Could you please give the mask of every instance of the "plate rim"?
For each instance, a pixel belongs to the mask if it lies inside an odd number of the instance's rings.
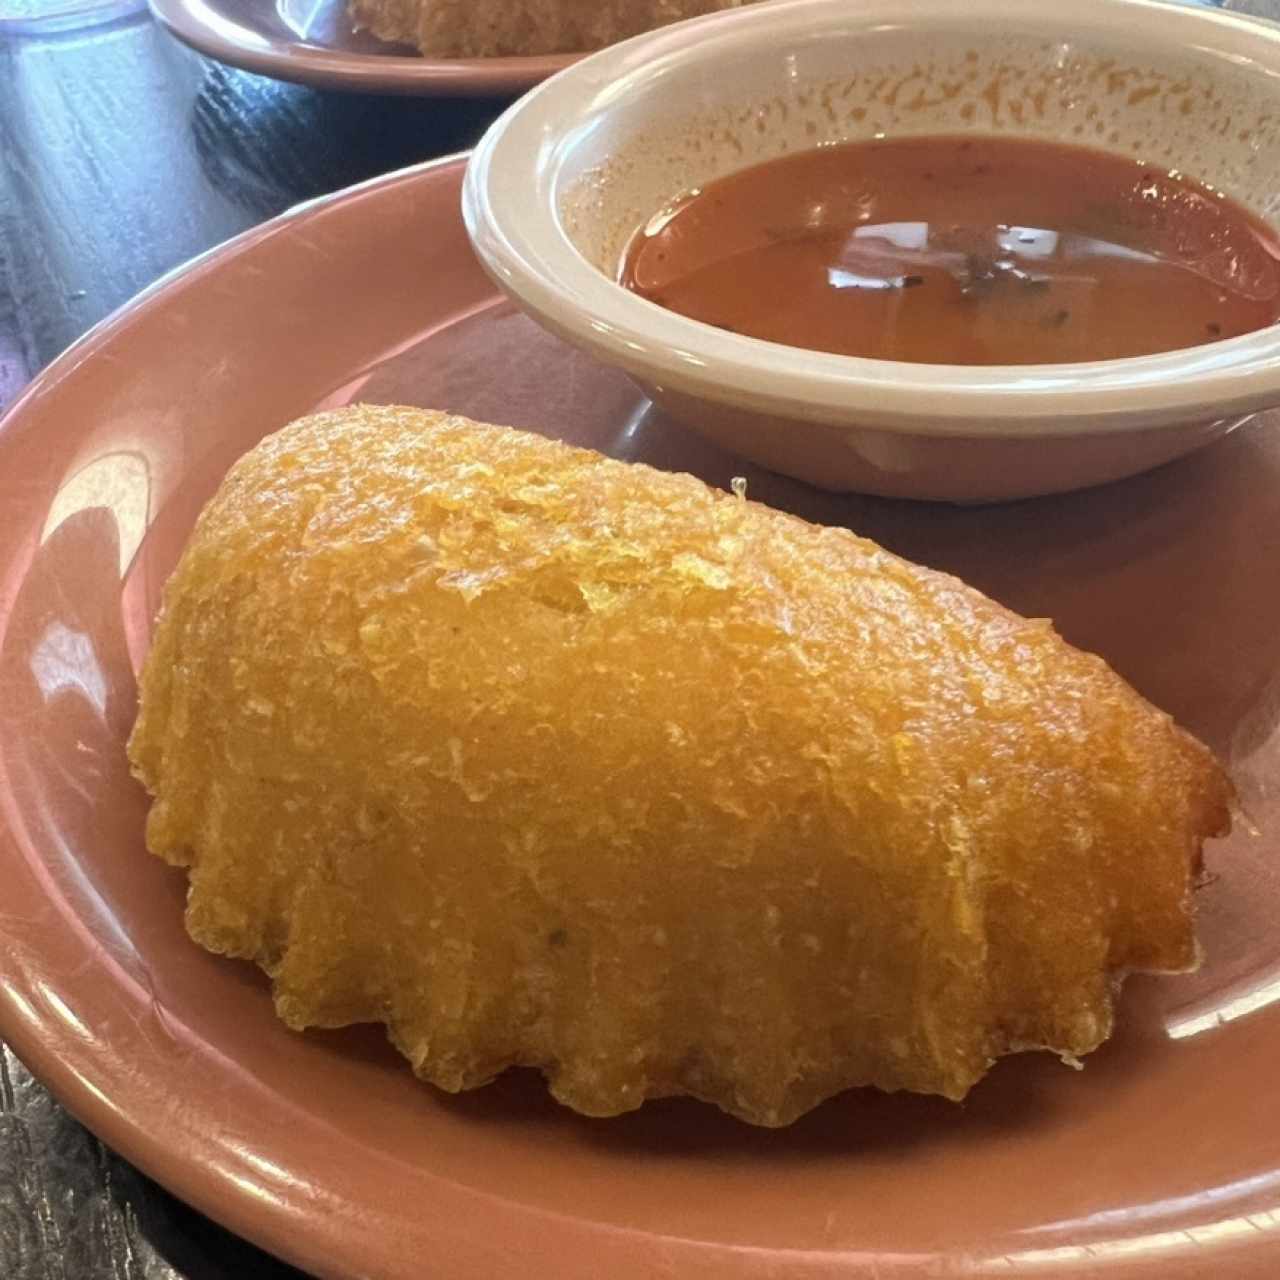
[[[299,202],[172,267],[99,320],[44,367],[18,393],[16,397],[0,415],[0,443],[29,403],[50,391],[119,330],[134,322],[134,318],[157,304],[163,296],[203,274],[216,260],[237,255],[256,243],[270,238],[323,210],[359,199],[399,185],[413,182],[431,172],[456,166],[464,171],[473,150],[463,149],[404,167]]]
[[[400,1215],[421,1221],[432,1208],[441,1251],[440,1275],[490,1276],[504,1273],[483,1266],[504,1243],[500,1236],[513,1240],[502,1254],[513,1274],[557,1276],[557,1280],[594,1280],[625,1260],[627,1274],[674,1274],[685,1280],[774,1280],[784,1270],[794,1280],[851,1280],[853,1276],[918,1277],[963,1271],[981,1260],[944,1251],[911,1255],[898,1261],[841,1251],[815,1253],[683,1238],[588,1218],[570,1217],[423,1169],[439,1189],[440,1202],[401,1207]],[[64,1106],[114,1149],[173,1192],[237,1234],[323,1277],[417,1276],[370,1249],[385,1219],[370,1216],[361,1232],[349,1232],[342,1217],[319,1223],[292,1201],[269,1202],[229,1190],[227,1172],[202,1162],[200,1150],[178,1153],[155,1116],[149,1126],[136,1110],[112,1106],[109,1096],[94,1096],[94,1077],[82,1077],[62,1058],[46,1024],[28,1021],[14,1005],[5,967],[0,967],[0,1033]],[[34,402],[49,394],[119,334],[229,260],[317,214],[437,177],[460,180],[470,153],[463,151],[382,175],[295,206],[176,267],[99,322],[31,381],[0,420],[0,457]],[[1262,1280],[1254,1257],[1225,1252],[1210,1258],[1235,1280]],[[0,791],[0,850],[20,850],[25,836],[6,819],[11,794],[6,784]],[[550,1270],[525,1262],[522,1245],[544,1260],[572,1240],[582,1255]],[[1054,1273],[1081,1278],[1111,1273],[1111,1267],[1085,1264]],[[450,1256],[443,1250],[464,1237],[472,1252]],[[8,630],[9,610],[0,600],[0,638]],[[1259,1251],[1263,1267],[1275,1266],[1275,1248]],[[72,921],[78,933],[92,932],[82,919]],[[492,1231],[495,1216],[504,1218],[505,1232]],[[302,1194],[326,1189],[302,1183]],[[1118,1275],[1138,1275],[1125,1266],[1114,1269]],[[16,962],[10,974],[27,972]]]
[[[219,10],[218,0],[146,0],[153,18],[169,33],[198,52],[216,60],[256,74],[315,87],[344,91],[429,97],[500,96],[522,93],[581,58],[586,54],[556,54],[516,57],[443,59],[395,54],[382,55],[332,50],[298,37],[275,40],[259,35]]]

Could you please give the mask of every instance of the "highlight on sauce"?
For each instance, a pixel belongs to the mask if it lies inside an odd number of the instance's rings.
[[[1243,207],[1181,173],[1093,149],[1024,139],[929,136],[843,144],[784,156],[707,184],[655,215],[630,245],[620,276],[623,285],[666,308],[725,329],[795,347],[899,361],[971,365],[1096,361],[1180,349],[1248,333],[1280,320],[1280,237]]]

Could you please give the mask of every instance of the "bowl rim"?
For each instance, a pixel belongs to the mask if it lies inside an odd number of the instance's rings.
[[[1147,48],[1182,49],[1257,69],[1273,81],[1280,106],[1280,25],[1175,0],[1076,0],[1067,18],[1057,0],[915,0],[905,10],[899,0],[773,0],[657,29],[584,58],[519,100],[492,124],[472,154],[463,188],[463,216],[477,256],[494,281],[547,327],[639,378],[700,399],[831,425],[861,425],[935,435],[1006,436],[1014,420],[1025,435],[1101,434],[1123,425],[1155,429],[1249,413],[1280,403],[1280,323],[1233,338],[1146,356],[1081,363],[973,366],[907,363],[817,352],[730,333],[667,310],[627,290],[593,266],[572,243],[558,216],[560,179],[576,138],[603,113],[641,98],[672,73],[756,47],[816,34],[852,38],[869,29],[965,25],[980,41],[985,20],[996,30],[1045,28],[1072,40],[1103,36]]]

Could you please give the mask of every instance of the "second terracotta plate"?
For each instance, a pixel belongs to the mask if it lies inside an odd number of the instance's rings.
[[[367,32],[355,30],[346,12],[345,0],[148,0],[155,17],[179,39],[216,60],[263,75],[324,88],[418,96],[463,96],[518,95],[574,61],[577,55],[464,59],[423,58],[412,48],[384,43]]]
[[[386,178],[265,225],[145,295],[49,369],[0,427],[0,1034],[103,1139],[195,1205],[283,1256],[324,1275],[453,1280],[679,1280],[953,1276],[1267,1280],[1280,1276],[1280,732],[1280,433],[1264,420],[1191,459],[1109,489],[979,511],[827,496],[744,466],[657,417],[626,380],[564,347],[501,302],[471,257],[457,211],[461,160]],[[561,1110],[527,1072],[458,1099],[419,1084],[374,1029],[296,1036],[274,1019],[265,980],[250,966],[204,954],[182,932],[184,878],[144,852],[145,798],[127,774],[123,747],[135,710],[135,677],[161,591],[199,509],[236,456],[295,415],[357,399],[419,403],[543,431],[623,457],[692,470],[719,486],[744,473],[752,496],[815,519],[849,525],[914,559],[955,572],[1020,611],[1052,617],[1069,640],[1095,651],[1228,759],[1254,826],[1209,851],[1214,880],[1200,895],[1207,964],[1196,977],[1134,980],[1125,991],[1117,1037],[1076,1073],[1043,1054],[1003,1061],[962,1108],[934,1099],[855,1092],[828,1103],[787,1131],[756,1131],[691,1101],[660,1103],[614,1121],[590,1121]]]

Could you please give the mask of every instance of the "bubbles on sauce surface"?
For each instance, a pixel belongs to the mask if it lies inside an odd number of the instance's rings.
[[[692,191],[653,217],[629,248],[622,275],[623,284],[664,307],[736,332],[815,350],[906,361],[958,364],[1022,364],[1107,359],[1184,348],[1257,330],[1280,319],[1280,241],[1274,231],[1223,195],[1182,175],[1088,148],[1010,138],[918,137],[850,144],[787,155]]]

